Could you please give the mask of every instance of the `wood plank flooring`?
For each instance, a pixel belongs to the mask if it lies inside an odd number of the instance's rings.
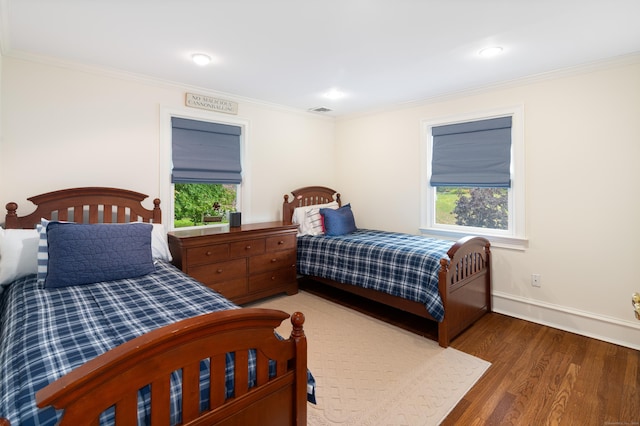
[[[492,366],[451,412],[442,425],[577,425],[612,426],[617,425],[640,426],[640,351],[627,348],[499,314],[489,313],[452,342],[452,347],[491,362]],[[433,327],[417,317],[405,314],[350,295],[309,282],[300,282],[302,288],[431,338],[435,336]]]
[[[640,425],[640,351],[498,314],[492,313],[484,317],[453,341],[452,347],[491,362],[492,366],[449,415],[443,425],[599,425]]]

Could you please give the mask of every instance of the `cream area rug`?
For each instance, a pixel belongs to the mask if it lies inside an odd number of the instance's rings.
[[[306,316],[304,327],[308,342],[308,366],[316,381],[316,405],[308,404],[308,425],[438,425],[448,414],[489,367],[490,363],[451,348],[443,349],[433,341],[306,292],[300,292],[293,296],[279,296],[246,306],[279,309],[290,314],[298,310]],[[290,320],[285,320],[278,331],[283,337],[288,337],[291,330]]]

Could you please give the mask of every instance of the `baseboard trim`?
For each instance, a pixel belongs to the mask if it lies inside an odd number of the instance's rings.
[[[636,322],[622,320],[575,309],[500,292],[492,292],[493,300],[493,311],[499,313],[592,338],[635,349],[640,351],[640,321]]]

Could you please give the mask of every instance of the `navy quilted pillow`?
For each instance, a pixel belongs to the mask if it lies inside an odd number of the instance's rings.
[[[346,204],[346,205],[336,210],[324,208],[320,209],[320,213],[324,219],[325,235],[331,236],[335,236],[347,234],[353,232],[357,229],[350,204]]]
[[[45,287],[52,288],[129,278],[145,275],[155,270],[152,258],[151,245],[152,225],[147,223],[131,224],[82,224],[55,222],[50,222],[47,226],[48,263]]]

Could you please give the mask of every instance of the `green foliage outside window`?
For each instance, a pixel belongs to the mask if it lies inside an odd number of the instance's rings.
[[[504,188],[482,188],[476,187],[470,188],[438,187],[436,202],[436,223],[504,230],[508,229],[508,190]]]
[[[230,211],[235,211],[236,201],[236,185],[210,184],[188,184],[180,183],[174,185],[174,227],[179,227],[203,225],[203,216],[210,215],[222,215],[222,222],[228,222],[226,213]],[[214,212],[214,205],[217,207]]]

